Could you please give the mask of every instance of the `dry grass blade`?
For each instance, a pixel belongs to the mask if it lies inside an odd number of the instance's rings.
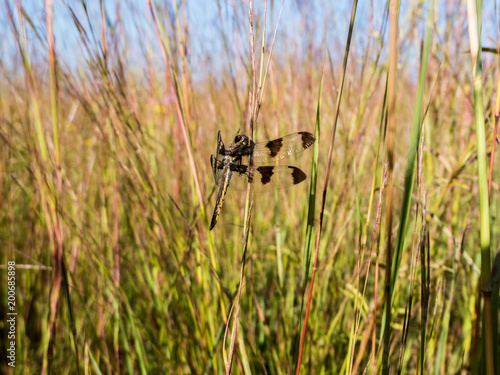
[[[157,35],[160,44],[165,66],[169,71],[169,80],[166,87],[170,87],[173,92],[175,89],[175,105],[177,114],[181,127],[185,147],[186,147],[192,174],[198,198],[199,208],[203,214],[204,211],[204,207],[200,185],[198,177],[197,169],[187,129],[187,125],[185,121],[181,104],[181,96],[178,90],[178,85],[176,77],[174,73],[172,64],[169,60],[168,47],[162,32],[158,24],[154,5],[151,0],[147,0],[148,6],[151,12],[152,17]],[[208,227],[208,223],[205,219],[207,225]]]
[[[430,16],[433,1],[404,3],[397,29],[388,2],[368,3],[349,18],[359,2],[209,1],[108,0],[70,2],[6,0],[1,1],[0,104],[0,238],[0,319],[8,319],[9,308],[16,308],[15,373],[192,374],[248,374],[311,373],[318,374],[393,373],[486,373],[486,332],[493,331],[492,360],[499,364],[497,324],[500,255],[496,254],[490,274],[491,305],[488,298],[484,219],[489,217],[490,249],[498,249],[500,206],[496,201],[500,174],[493,118],[499,119],[498,49],[481,46],[480,32],[487,43],[498,36],[493,3],[483,5],[488,21],[481,26],[481,1],[469,25],[477,34],[477,52],[470,48],[465,3],[451,2]],[[232,178],[217,227],[209,232],[206,211],[213,209],[214,173],[209,160],[218,130],[228,145],[238,132],[260,142],[306,131],[317,136],[311,150],[268,164],[273,186],[290,166],[310,180],[290,188],[261,193],[262,178],[249,186]],[[472,69],[465,49],[477,54],[474,79],[466,72]],[[13,373],[8,362],[2,361],[0,373]],[[2,324],[0,336],[9,336],[9,324]],[[482,317],[491,309],[491,330]],[[387,159],[389,148],[393,158],[391,178]],[[387,246],[396,255],[386,262]],[[489,213],[483,207],[489,195]],[[481,90],[485,100],[480,114]],[[391,275],[385,286],[382,274]]]

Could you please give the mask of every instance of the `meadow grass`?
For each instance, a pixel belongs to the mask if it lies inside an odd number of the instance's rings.
[[[446,10],[431,2],[362,5],[334,6],[326,2],[214,2],[214,30],[203,30],[186,2],[54,2],[49,0],[38,7],[23,1],[5,1],[0,17],[7,26],[5,52],[0,56],[1,228],[1,278],[6,277],[7,261],[16,260],[16,369],[1,361],[0,373],[205,374],[349,374],[374,373],[492,374],[500,372],[499,328],[498,165],[494,150],[499,114],[498,53],[481,47],[485,28],[499,23],[469,4],[446,3]],[[217,194],[209,161],[219,129],[227,146],[238,132],[261,142],[301,130],[316,134],[314,147],[288,162],[307,172],[308,181],[288,190],[260,194],[230,190],[216,228],[208,230]],[[2,350],[6,350],[7,287],[0,288]],[[331,19],[350,19],[342,30]],[[70,37],[74,50],[64,46]]]

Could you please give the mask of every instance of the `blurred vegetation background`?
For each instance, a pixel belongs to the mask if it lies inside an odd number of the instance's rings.
[[[226,321],[238,288],[244,233],[245,192],[230,191],[216,229],[207,231],[217,195],[209,160],[215,149],[218,130],[227,146],[236,135],[249,133],[249,96],[253,83],[248,1],[157,1],[151,8],[148,1],[56,1],[36,2],[8,0],[1,5],[0,105],[1,277],[6,277],[6,261],[16,260],[17,358],[15,370],[1,362],[0,373],[222,374],[229,340],[224,341]],[[392,243],[396,242],[404,196],[411,198],[397,276],[393,281],[389,357],[384,359],[382,346],[386,232],[384,189],[387,166],[385,140],[389,29],[388,3],[376,0],[358,5],[335,139],[312,300],[302,354],[302,374],[380,373],[385,359],[392,373],[457,374],[484,373],[480,285],[479,202],[474,101],[466,6],[463,2],[445,1],[436,3],[413,1],[400,2],[396,91]],[[305,251],[310,180],[286,191],[254,195],[233,373],[295,374],[312,266]],[[288,162],[309,174],[315,162],[318,173],[313,239],[316,234],[352,2],[284,1],[255,134],[257,142],[299,131],[314,132],[317,123],[318,162],[310,150]],[[484,8],[482,41],[485,48],[482,72],[488,164],[493,142],[498,72],[499,9],[496,1]],[[257,77],[260,69],[262,35],[265,29],[264,70],[282,3],[254,1],[252,14]],[[429,64],[421,89],[424,119],[418,141],[414,190],[406,191],[404,181],[421,64]],[[492,261],[498,253],[498,172],[493,169],[490,214]],[[7,289],[2,286],[0,299],[2,348],[5,360]],[[498,314],[498,276],[493,276],[494,314]],[[423,39],[431,31],[426,62]],[[495,324],[495,356],[498,363],[498,328]]]

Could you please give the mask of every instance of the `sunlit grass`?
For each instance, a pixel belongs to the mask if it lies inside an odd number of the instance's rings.
[[[386,227],[387,163],[389,16],[383,3],[374,17],[364,8],[356,16],[335,138],[331,143],[348,25],[343,30],[330,19],[341,10],[317,3],[300,7],[285,1],[268,72],[267,63],[281,3],[269,2],[264,31],[264,2],[253,2],[254,65],[250,51],[248,3],[233,5],[215,1],[218,29],[213,33],[200,29],[185,3],[121,3],[121,7],[56,3],[65,11],[67,35],[54,28],[55,55],[50,55],[50,20],[22,2],[1,4],[13,48],[0,58],[0,162],[2,269],[9,259],[17,262],[17,373],[122,373],[222,374],[234,330],[230,310],[237,300],[247,213],[251,211],[239,310],[231,373],[284,374],[293,372],[302,349],[301,373],[380,373],[385,365],[389,373],[477,373],[484,363],[482,313],[479,196],[477,160],[492,149],[497,67],[496,57],[483,52],[483,89],[486,150],[476,151],[474,92],[467,31],[465,4],[453,4],[437,22],[428,3],[407,5],[400,13],[393,121],[392,226]],[[311,179],[291,189],[251,196],[230,189],[215,230],[208,231],[216,194],[209,158],[214,153],[218,130],[227,143],[238,133],[249,134],[250,104],[254,109],[254,140],[261,141],[300,131],[317,132],[316,149],[286,161],[318,179],[311,190]],[[493,169],[489,212],[481,217],[490,222],[493,268],[498,270],[498,173]],[[330,144],[332,155],[316,269],[312,267]],[[386,250],[389,237],[396,254],[385,290]],[[311,273],[315,275],[308,321],[300,350]],[[493,306],[498,306],[498,275],[491,276]],[[62,47],[71,36],[78,48],[70,53]],[[493,308],[493,330],[498,330],[497,311]],[[2,288],[0,307],[4,311],[6,290]],[[381,332],[387,327],[386,355]],[[214,34],[221,48],[211,47]],[[323,21],[330,32],[322,35]],[[3,341],[6,326],[0,326]],[[265,55],[259,54],[264,40]],[[385,291],[392,292],[387,304]],[[2,362],[0,372],[9,370]]]

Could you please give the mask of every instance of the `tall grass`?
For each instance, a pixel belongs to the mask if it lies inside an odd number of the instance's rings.
[[[493,321],[498,321],[498,311],[493,319],[492,304],[491,264],[490,233],[490,221],[489,198],[487,176],[483,95],[482,74],[482,55],[480,46],[482,25],[482,0],[476,1],[477,9],[473,1],[469,0],[467,4],[467,10],[469,30],[470,49],[474,95],[475,122],[476,136],[478,181],[479,187],[480,222],[481,275],[481,291],[484,301],[484,310],[482,314],[484,339],[483,343],[484,357],[483,364],[488,375],[495,373],[495,368],[500,368],[498,353],[494,354],[493,329],[494,325]]]
[[[307,2],[235,2],[56,2],[32,3],[19,0],[3,2],[0,14],[5,38],[0,56],[0,189],[2,193],[0,271],[11,260],[16,260],[16,369],[0,363],[0,373],[204,374],[367,373],[494,373],[498,365],[498,180],[495,126],[498,65],[497,55],[481,52],[480,40],[487,41],[498,26],[487,10],[478,21],[476,50],[468,38],[466,4],[448,2],[445,10],[430,2],[404,3],[397,17],[397,2],[360,5],[349,23],[350,3]],[[252,136],[256,142],[300,131],[317,132],[315,148],[285,162],[302,168],[311,179],[289,190],[259,194],[230,190],[215,230],[207,230],[216,190],[209,161],[219,129],[227,146],[238,132]],[[6,287],[0,291],[0,321],[6,322]],[[316,178],[326,194],[316,203]],[[9,327],[1,323],[2,348]],[[466,50],[478,55],[471,66]],[[491,150],[489,175],[485,160]],[[493,250],[496,262],[486,256]]]

